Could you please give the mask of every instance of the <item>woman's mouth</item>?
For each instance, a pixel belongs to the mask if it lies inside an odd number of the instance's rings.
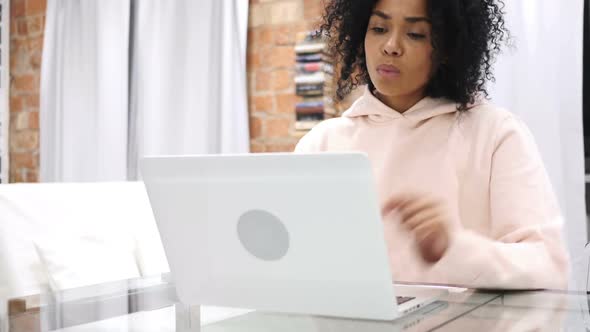
[[[401,71],[396,67],[392,65],[382,64],[377,67],[377,73],[382,76],[382,77],[391,79],[399,77],[401,75]]]

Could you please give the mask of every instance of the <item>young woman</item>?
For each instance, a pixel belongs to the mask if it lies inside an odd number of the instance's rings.
[[[328,120],[317,126],[298,143],[296,152],[359,151],[367,153],[371,161],[381,200],[384,224],[394,281],[443,283],[486,288],[562,288],[566,286],[569,266],[562,238],[561,214],[537,148],[528,129],[511,113],[487,103],[486,82],[493,79],[492,64],[502,44],[509,36],[504,24],[501,0],[331,0],[327,5],[321,29],[327,36],[340,65],[336,96],[341,99],[357,86],[366,85],[364,93],[340,118]]]

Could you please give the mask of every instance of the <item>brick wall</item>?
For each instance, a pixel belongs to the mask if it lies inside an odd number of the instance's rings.
[[[298,98],[295,94],[294,74],[295,58],[294,50],[296,33],[308,31],[316,27],[321,14],[322,0],[250,0],[250,12],[249,17],[247,66],[249,101],[251,152],[273,152],[292,151],[295,145],[303,133],[294,131],[295,115],[295,108]]]
[[[39,106],[40,74],[46,4],[46,0],[11,0],[10,63],[11,84],[10,89],[10,130],[9,134],[10,150],[10,182],[37,182],[39,170]]]

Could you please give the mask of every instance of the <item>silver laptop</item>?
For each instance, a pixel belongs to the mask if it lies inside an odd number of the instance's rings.
[[[209,156],[176,156],[148,157],[141,160],[141,171],[179,297],[183,303],[255,309],[269,311],[381,320],[390,320],[434,302],[444,291],[411,287],[394,287],[386,250],[377,195],[369,161],[365,155],[355,153],[331,154],[272,154]]]

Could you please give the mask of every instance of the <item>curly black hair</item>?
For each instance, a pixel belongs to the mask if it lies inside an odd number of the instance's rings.
[[[446,98],[458,103],[458,110],[466,110],[469,104],[474,103],[478,95],[488,97],[486,81],[495,81],[492,66],[497,55],[501,50],[502,44],[510,39],[510,34],[504,23],[504,0],[428,0],[428,12],[432,27],[433,63],[438,65],[425,90],[427,96],[435,98]],[[351,90],[360,85],[368,84],[370,88],[374,89],[367,69],[364,45],[365,37],[370,18],[378,0],[329,0],[326,5],[318,33],[326,36],[331,54],[336,57],[339,65],[337,80],[336,100],[341,101]]]

